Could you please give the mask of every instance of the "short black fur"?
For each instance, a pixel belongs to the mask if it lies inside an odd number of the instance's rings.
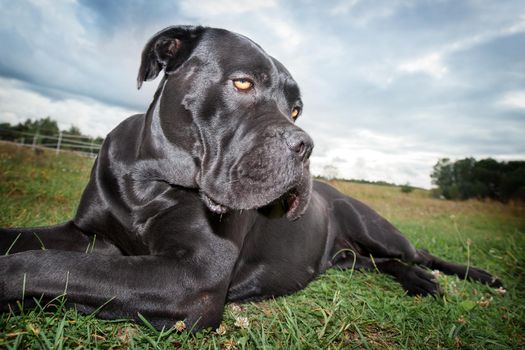
[[[51,227],[0,229],[0,246],[0,259],[0,310],[7,311],[23,298],[26,306],[35,298],[51,299],[63,293],[66,286],[68,303],[87,313],[105,305],[98,313],[99,318],[136,318],[139,312],[157,327],[170,326],[180,319],[195,330],[220,324],[225,302],[253,300],[288,294],[303,288],[314,278],[330,267],[376,269],[394,276],[410,295],[439,294],[439,286],[432,276],[419,265],[496,286],[502,283],[483,270],[450,263],[415,248],[393,226],[364,204],[342,194],[325,183],[311,181],[308,159],[314,146],[311,138],[295,124],[291,116],[293,107],[302,106],[298,87],[289,72],[276,60],[247,38],[224,30],[202,27],[174,26],[157,33],[144,47],[137,84],[153,79],[164,69],[165,73],[148,112],[127,118],[107,136],[95,164],[75,217],[67,223]],[[237,79],[249,79],[255,86],[249,91],[239,91],[232,83]]]

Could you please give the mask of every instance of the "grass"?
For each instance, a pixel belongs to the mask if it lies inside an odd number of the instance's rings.
[[[224,349],[410,349],[464,348],[469,349],[523,349],[525,345],[525,282],[525,209],[519,205],[476,201],[454,202],[431,199],[427,191],[417,189],[408,194],[395,187],[339,182],[333,182],[334,186],[346,193],[366,202],[397,226],[418,247],[424,247],[445,258],[482,267],[494,273],[504,281],[507,292],[503,296],[486,286],[443,275],[438,277],[446,294],[441,298],[413,298],[404,295],[400,286],[387,276],[379,274],[332,270],[318,278],[305,289],[293,295],[263,302],[227,306],[221,330],[209,330],[194,334],[173,328],[159,332],[153,329],[145,319],[140,325],[123,320],[105,321],[64,308],[62,298],[19,314],[0,314],[0,349],[43,348],[67,349],[71,348],[158,349],[181,348]],[[88,178],[92,160],[71,154],[55,155],[52,151],[37,155],[32,150],[8,144],[0,144],[0,226],[35,226],[65,221],[73,215],[82,190]]]

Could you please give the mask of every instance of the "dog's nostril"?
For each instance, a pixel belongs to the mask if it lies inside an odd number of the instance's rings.
[[[292,151],[301,159],[304,161],[305,160],[309,158],[311,151],[312,147],[308,141],[303,139],[304,138],[301,138],[287,142],[290,149]]]
[[[303,141],[299,141],[293,148],[293,149],[298,155],[302,157],[304,155],[306,148],[305,143]]]
[[[308,159],[312,151],[313,146],[313,142],[310,137],[306,133],[301,130],[294,130],[290,131],[283,133],[284,140],[288,147],[290,151],[292,151],[295,156],[304,161]]]

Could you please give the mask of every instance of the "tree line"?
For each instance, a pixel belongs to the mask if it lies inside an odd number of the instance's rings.
[[[505,202],[512,199],[525,200],[525,161],[497,161],[490,158],[477,160],[472,157],[453,161],[448,158],[441,158],[435,165],[431,174],[432,183],[438,187],[434,192],[436,196],[448,199],[489,198]],[[37,120],[28,119],[15,125],[5,122],[0,124],[0,139],[4,140],[29,144],[44,145],[54,147],[62,140],[61,148],[65,148],[84,152],[97,153],[104,139],[100,137],[93,137],[83,134],[78,127],[73,126],[65,130],[60,130],[57,122],[48,116]],[[355,182],[394,186],[396,185],[381,181],[349,180]],[[407,184],[402,192],[410,192],[413,188]],[[348,181],[344,179],[337,180]]]
[[[476,160],[473,158],[467,158],[454,161],[444,158],[439,160],[433,168],[431,176],[433,185],[438,186],[437,195],[442,196],[447,199],[489,198],[505,202],[514,199],[525,201],[525,161],[497,161],[491,158]]]
[[[97,153],[98,150],[104,139],[100,137],[93,137],[83,134],[79,128],[73,125],[68,129],[60,130],[57,121],[48,116],[48,117],[35,120],[27,119],[23,122],[13,125],[6,122],[0,123],[0,139],[8,141],[23,143],[27,144],[42,145],[55,147],[60,142],[62,148],[85,152]]]

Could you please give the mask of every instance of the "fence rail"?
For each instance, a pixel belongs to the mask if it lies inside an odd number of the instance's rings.
[[[50,135],[44,134],[13,130],[0,127],[0,140],[14,142],[22,145],[31,147],[34,149],[40,147],[55,149],[57,155],[62,151],[73,151],[81,155],[91,157],[95,157],[98,153],[102,145],[94,140],[96,139],[86,136],[70,134],[61,131],[57,134]]]

